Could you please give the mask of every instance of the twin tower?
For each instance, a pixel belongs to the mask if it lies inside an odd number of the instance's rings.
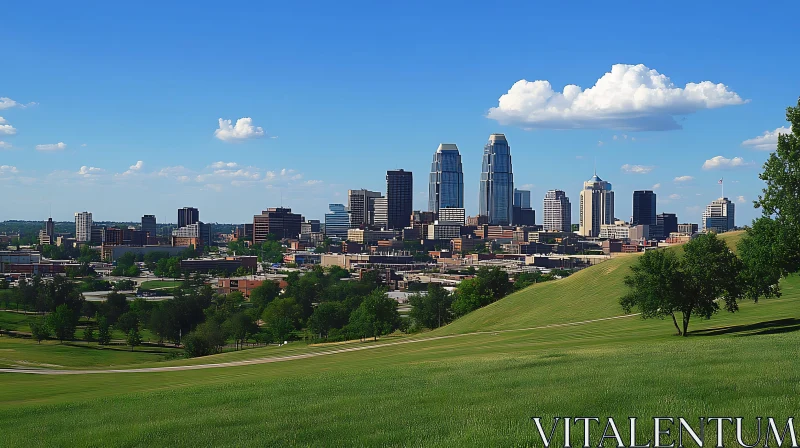
[[[510,225],[513,219],[513,207],[514,189],[510,147],[503,134],[492,134],[484,148],[480,182],[479,205],[479,215],[486,216],[491,225]],[[433,158],[429,184],[429,211],[438,213],[441,208],[464,208],[464,188],[463,173],[460,152],[455,144],[440,144]]]

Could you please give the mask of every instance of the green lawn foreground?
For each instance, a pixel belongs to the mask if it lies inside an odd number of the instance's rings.
[[[147,290],[166,289],[174,288],[180,286],[182,282],[174,280],[150,280],[142,282],[140,286],[141,289],[147,291]]]

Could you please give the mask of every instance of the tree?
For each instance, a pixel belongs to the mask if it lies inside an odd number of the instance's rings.
[[[764,217],[773,217],[777,224],[778,232],[780,236],[776,241],[782,246],[780,253],[784,257],[781,262],[782,269],[788,272],[797,272],[800,268],[800,98],[796,107],[788,107],[786,117],[791,124],[792,133],[779,135],[776,150],[769,157],[763,166],[763,172],[758,176],[766,185],[758,199],[754,203],[755,207],[761,208]]]
[[[396,301],[388,297],[384,289],[377,289],[367,296],[358,308],[351,314],[348,326],[352,332],[356,333],[362,340],[372,336],[374,340],[383,335],[388,334],[398,328],[400,321],[400,317],[397,309],[398,305]]]
[[[40,344],[42,340],[49,338],[51,331],[47,321],[42,317],[30,323],[31,333],[32,337]]]
[[[786,247],[783,243],[783,230],[778,222],[768,217],[761,217],[753,222],[753,224],[737,245],[738,255],[742,261],[741,281],[745,289],[744,294],[746,298],[756,301],[762,296],[766,298],[780,297],[780,289],[779,284],[780,278],[789,274],[791,267],[786,265],[786,260],[790,257],[785,253]]]
[[[131,347],[131,351],[133,351],[135,346],[139,346],[142,342],[140,334],[138,328],[134,327],[135,328],[131,328],[127,334],[126,343]]]
[[[452,310],[453,296],[444,287],[437,283],[429,283],[428,287],[427,294],[414,294],[409,298],[409,302],[412,307],[409,316],[422,325],[428,328],[437,328],[449,322],[452,318]]]
[[[97,319],[98,327],[98,344],[103,345],[108,345],[111,339],[110,334],[110,327],[108,322],[105,317],[100,317]]]
[[[139,323],[139,318],[135,312],[126,312],[120,316],[115,325],[122,333],[127,334],[133,329],[138,329]]]
[[[272,302],[267,306],[262,314],[262,319],[266,325],[279,340],[287,340],[291,332],[298,328],[300,320],[302,319],[302,309],[292,297],[278,298]]]
[[[343,303],[339,302],[323,302],[316,306],[309,320],[308,325],[311,330],[320,337],[327,337],[331,329],[340,328],[346,324],[348,316],[347,311]]]
[[[680,311],[683,294],[683,275],[680,268],[680,261],[673,251],[663,250],[654,250],[645,252],[631,268],[632,274],[625,278],[624,283],[629,288],[629,292],[619,300],[625,312],[629,313],[636,307],[641,313],[643,318],[664,318],[670,315],[679,336],[683,332],[678,324],[675,313]]]
[[[265,280],[261,285],[250,291],[250,301],[253,305],[255,307],[262,310],[280,294],[280,288],[278,283],[269,280]]]
[[[456,316],[462,316],[474,310],[487,305],[503,297],[513,291],[514,285],[509,282],[508,274],[498,268],[489,269],[485,267],[481,267],[474,278],[464,280],[459,284],[453,304],[452,308]]]
[[[94,330],[92,326],[88,325],[84,328],[83,338],[88,344],[94,340]]]
[[[231,315],[225,323],[225,332],[231,335],[234,339],[237,348],[240,348],[249,337],[258,331],[258,327],[253,319],[245,312],[240,311]]]
[[[220,352],[225,343],[226,336],[223,330],[216,321],[212,320],[201,324],[193,331],[188,334],[184,337],[184,349],[188,357],[204,356]]]
[[[47,321],[48,325],[53,331],[56,337],[61,342],[74,339],[75,330],[77,321],[75,313],[65,304],[60,304],[48,317]]]

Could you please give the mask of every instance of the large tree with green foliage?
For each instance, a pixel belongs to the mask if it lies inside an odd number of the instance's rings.
[[[680,261],[674,251],[662,250],[651,250],[642,254],[637,263],[631,267],[632,274],[625,278],[624,283],[629,289],[628,293],[619,300],[624,310],[629,313],[635,308],[639,310],[643,318],[660,318],[671,317],[678,335],[683,334],[675,314],[680,312],[683,294],[683,276],[680,266]]]
[[[61,304],[53,312],[48,315],[47,323],[61,343],[65,340],[72,340],[74,337],[77,322],[76,313],[69,308],[66,304]]]
[[[440,284],[436,283],[428,283],[427,294],[415,294],[409,297],[409,302],[412,307],[409,316],[419,324],[430,329],[437,328],[452,321],[452,311],[453,295]]]
[[[509,282],[508,274],[497,267],[490,269],[483,267],[478,270],[475,278],[463,280],[458,286],[452,307],[454,314],[458,317],[498,300],[513,291],[513,284]]]
[[[367,296],[356,310],[351,314],[348,326],[351,331],[362,339],[372,337],[376,340],[381,336],[392,332],[397,329],[400,323],[400,319],[397,302],[387,296],[385,290],[381,289],[377,289]]]
[[[51,332],[50,328],[46,319],[42,317],[35,320],[30,323],[31,332],[32,338],[36,340],[38,344],[43,340],[44,340],[50,337]]]

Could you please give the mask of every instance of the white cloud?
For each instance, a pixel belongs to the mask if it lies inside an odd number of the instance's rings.
[[[222,191],[222,185],[218,184],[206,184],[205,186],[204,184],[204,189],[212,190],[218,192]]]
[[[669,194],[669,199],[676,200],[681,198],[682,197],[678,194],[671,194],[670,196]]]
[[[0,134],[10,135],[14,135],[18,131],[14,127],[7,123],[7,120],[0,116]]]
[[[215,169],[228,168],[235,168],[239,165],[235,162],[227,162],[219,161],[211,164],[210,167]]]
[[[54,144],[44,144],[36,145],[36,150],[41,151],[51,151],[62,150],[66,148],[67,146],[65,143],[61,142]]]
[[[737,202],[741,203],[745,203],[746,201],[745,197],[743,196],[738,196],[737,198]]]
[[[654,190],[660,189],[661,185],[660,183],[657,183],[652,186],[653,191]]]
[[[219,128],[214,133],[215,137],[224,141],[234,141],[263,137],[265,134],[264,130],[260,127],[256,127],[252,125],[252,119],[248,117],[244,117],[237,120],[234,126],[231,120],[219,119]]]
[[[11,98],[5,97],[0,97],[0,110],[5,109],[16,107],[20,107],[23,108],[36,105],[38,103],[32,102],[25,104],[19,103]]]
[[[674,182],[686,182],[690,181],[694,179],[693,177],[688,175],[684,175],[684,176],[675,177],[674,180]]]
[[[628,164],[624,164],[621,168],[622,172],[637,174],[646,174],[652,171],[654,167],[652,166],[632,165]]]
[[[615,64],[608,73],[604,74],[591,88],[583,89],[576,85],[566,85],[561,93],[554,90],[547,80],[528,81],[523,79],[515,83],[508,92],[499,98],[498,106],[489,109],[487,117],[506,125],[518,125],[527,129],[553,129],[602,128],[628,130],[672,130],[682,128],[674,117],[690,114],[700,110],[742,104],[747,102],[723,84],[715,84],[709,81],[687,84],[682,88],[674,85],[670,78],[641,64],[637,65]]]
[[[735,157],[731,159],[726,158],[722,156],[716,156],[712,158],[707,160],[706,160],[702,166],[702,169],[706,170],[721,169],[729,169],[733,168],[742,167],[752,166],[754,164],[750,162],[745,162],[743,158],[739,157]]]
[[[524,190],[530,190],[534,188],[535,188],[535,184],[528,183],[521,186],[520,188]]]
[[[2,141],[0,141],[0,149],[8,149],[12,148],[12,145],[9,143]]]
[[[323,182],[320,180],[308,180],[304,183],[307,185],[315,185],[320,184]]]
[[[790,134],[791,130],[790,127],[783,126],[778,128],[773,131],[765,131],[763,135],[743,141],[741,146],[750,147],[757,150],[773,151],[777,148],[778,134]]]
[[[16,166],[4,165],[0,165],[0,175],[11,174],[15,174],[19,172],[19,171]]]
[[[140,172],[144,165],[144,161],[138,160],[135,164],[130,166],[128,170],[122,173],[122,176],[129,176],[137,173]]]
[[[78,174],[84,177],[88,178],[93,176],[99,174],[104,171],[103,169],[95,167],[83,166],[82,165],[77,174]]]
[[[178,176],[176,179],[180,182],[186,182],[190,181],[190,180],[189,176],[181,175],[183,176]]]
[[[604,142],[602,141],[598,141],[597,147],[598,146],[603,146],[604,144]]]
[[[82,147],[86,147],[87,145],[88,144],[84,143],[80,145]]]

